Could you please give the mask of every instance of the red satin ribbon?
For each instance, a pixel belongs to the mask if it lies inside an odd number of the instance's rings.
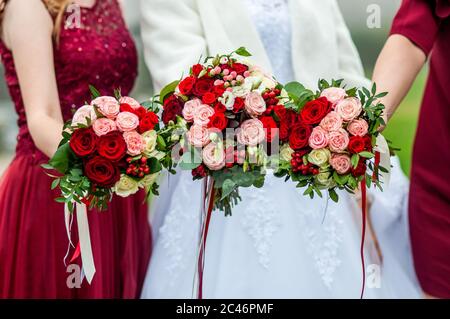
[[[199,279],[198,286],[198,299],[203,299],[203,279],[205,260],[206,243],[213,209],[214,205],[215,194],[214,185],[214,181],[211,181],[212,185],[211,187],[211,191],[209,195],[209,201],[205,196],[205,201],[202,205],[208,205],[206,216],[203,227],[202,238],[199,256],[198,263],[198,275]]]
[[[367,198],[366,179],[364,178],[361,183],[362,206],[362,234],[361,241],[360,254],[362,265],[362,271],[363,277],[361,294],[360,299],[363,299],[365,290],[365,285],[366,277],[365,268],[364,247],[366,228],[366,221],[367,213],[366,209],[367,203]]]
[[[74,262],[80,255],[81,253],[80,242],[78,242],[78,243],[75,250],[73,255],[70,261],[70,263]]]

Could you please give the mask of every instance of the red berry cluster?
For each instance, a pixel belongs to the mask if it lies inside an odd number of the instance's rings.
[[[294,154],[293,152],[291,163],[292,169],[294,173],[300,173],[303,175],[315,175],[319,174],[319,169],[314,165],[310,163],[306,164],[304,164],[303,159],[304,152],[295,152]]]
[[[130,176],[142,178],[146,175],[150,174],[150,168],[147,164],[148,159],[146,157],[142,157],[139,159],[135,159],[131,157],[127,158],[128,167],[126,170],[126,174]]]
[[[266,103],[266,110],[265,114],[269,116],[275,106],[278,105],[279,101],[279,100],[277,97],[281,94],[281,90],[277,89],[271,89],[273,90],[269,90],[262,95],[262,96]]]

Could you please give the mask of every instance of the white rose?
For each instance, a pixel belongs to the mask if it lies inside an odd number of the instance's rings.
[[[138,182],[137,182],[132,178],[128,176],[123,174],[120,179],[116,184],[113,189],[116,194],[121,197],[128,197],[138,192],[139,188]]]
[[[310,162],[310,163],[318,166],[322,166],[328,163],[331,156],[330,150],[326,149],[318,149],[311,151],[308,155],[308,162]]]
[[[331,176],[330,172],[326,171],[327,172],[322,172],[317,175],[316,175],[315,179],[317,183],[318,183],[320,188],[325,189],[327,189],[332,187],[335,185],[334,181]]]
[[[146,175],[139,183],[139,187],[149,190],[152,186],[157,180],[159,176],[159,173],[154,173],[156,174]]]
[[[144,142],[144,147],[143,154],[148,157],[152,156],[151,155],[155,150],[157,143],[157,135],[156,131],[152,130],[153,131],[148,131],[143,134],[142,133],[142,137]]]
[[[284,144],[280,149],[280,159],[284,161],[289,162],[292,160],[292,155],[294,152],[294,151],[288,144]]]

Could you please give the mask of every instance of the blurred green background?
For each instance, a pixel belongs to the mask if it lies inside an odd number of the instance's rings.
[[[367,77],[371,77],[375,61],[388,35],[392,20],[400,4],[401,0],[338,0],[340,6],[362,59]],[[409,173],[411,162],[411,156],[413,141],[416,129],[418,113],[426,77],[425,69],[418,78],[411,91],[390,123],[385,133],[388,139],[392,140],[396,146],[402,149],[398,153],[405,173]],[[5,86],[3,76],[0,80],[0,175],[12,157],[16,141],[15,136],[17,132],[14,109],[11,103]],[[140,41],[139,22],[139,0],[126,0],[125,5],[127,21],[138,45],[140,52],[142,52],[142,46]],[[143,100],[151,95],[151,81],[141,55],[140,74],[133,95]],[[369,22],[377,22],[379,17],[380,24],[374,27]]]

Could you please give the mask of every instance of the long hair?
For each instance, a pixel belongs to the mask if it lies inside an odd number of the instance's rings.
[[[62,21],[67,6],[72,0],[42,0],[46,7],[49,12],[54,18],[55,24],[54,22],[53,35],[55,40],[58,41],[59,36],[61,29]],[[1,24],[3,17],[4,10],[6,5],[9,0],[0,0],[0,30],[1,28]]]

